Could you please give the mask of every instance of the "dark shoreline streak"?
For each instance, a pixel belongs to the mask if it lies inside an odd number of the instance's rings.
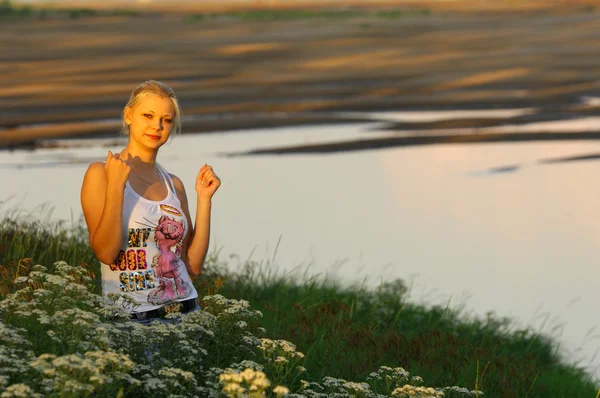
[[[452,144],[474,144],[497,143],[513,143],[543,141],[561,141],[594,140],[600,139],[600,130],[599,132],[555,133],[548,133],[498,134],[481,134],[446,136],[431,136],[421,137],[417,136],[407,137],[388,137],[379,139],[357,140],[335,143],[297,146],[263,149],[256,149],[245,152],[227,153],[226,156],[271,155],[298,154],[320,154],[396,148],[401,147]]]

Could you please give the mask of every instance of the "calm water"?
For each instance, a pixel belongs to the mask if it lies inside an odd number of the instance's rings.
[[[490,311],[558,337],[569,359],[584,361],[594,373],[600,360],[592,357],[600,347],[594,330],[600,293],[597,287],[597,270],[600,235],[598,161],[539,163],[546,159],[600,153],[600,143],[588,142],[510,144],[444,145],[336,154],[228,157],[223,154],[265,147],[332,141],[387,133],[366,132],[372,125],[344,125],[333,127],[305,127],[177,137],[161,150],[160,163],[185,182],[190,200],[191,212],[195,213],[194,178],[203,162],[211,164],[224,183],[214,198],[211,247],[222,247],[222,252],[260,261],[272,258],[279,240],[275,261],[281,272],[308,268],[310,274],[327,274],[348,283],[365,280],[373,286],[383,279],[401,278],[413,283],[412,297],[415,302],[465,304],[472,313],[482,315]],[[3,198],[12,197],[3,208],[33,209],[46,202],[54,206],[53,218],[80,217],[79,190],[84,172],[91,161],[105,159],[107,150],[120,151],[121,146],[104,147],[98,146],[0,153],[0,184]]]

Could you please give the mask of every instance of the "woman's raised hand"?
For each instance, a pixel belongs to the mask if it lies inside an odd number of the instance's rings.
[[[107,177],[107,185],[112,186],[122,187],[124,188],[129,176],[131,169],[130,165],[124,160],[120,159],[119,154],[114,154],[110,151],[108,151],[108,155],[106,159],[105,165],[105,169]]]
[[[214,172],[211,165],[204,164],[201,168],[199,172],[196,180],[196,184],[195,188],[199,198],[206,199],[211,199],[214,194],[219,187],[221,183],[220,179]]]

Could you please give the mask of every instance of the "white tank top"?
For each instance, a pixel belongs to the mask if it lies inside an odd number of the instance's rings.
[[[183,239],[189,227],[174,188],[173,182],[167,172],[157,165],[160,176],[166,182],[168,193],[164,200],[152,201],[137,194],[127,181],[124,193],[122,220],[122,241],[121,248],[116,260],[111,264],[101,263],[102,291],[104,296],[110,293],[126,294],[139,304],[131,312],[143,312],[155,309],[167,303],[192,299],[198,297],[181,256]]]

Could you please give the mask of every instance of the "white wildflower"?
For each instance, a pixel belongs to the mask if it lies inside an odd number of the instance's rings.
[[[407,384],[402,387],[398,387],[392,392],[392,396],[397,397],[416,397],[433,398],[444,397],[444,392],[435,389],[430,387],[417,387]]]
[[[161,376],[172,378],[180,378],[187,382],[195,382],[195,378],[194,374],[190,372],[184,371],[178,368],[163,368],[159,370],[158,374]]]
[[[167,386],[161,379],[157,378],[149,378],[144,381],[144,386],[145,390],[150,391],[157,391],[164,390],[168,387]]]
[[[419,376],[413,376],[411,380],[414,383],[423,383],[423,379]]]
[[[342,384],[342,386],[347,390],[349,390],[352,392],[361,393],[365,393],[371,389],[367,383],[346,382]]]
[[[242,339],[243,342],[248,345],[253,346],[259,346],[260,344],[260,342],[256,337],[252,336],[243,336]]]
[[[248,326],[246,322],[242,321],[238,321],[236,324],[239,328],[244,329]]]
[[[6,389],[0,396],[2,398],[14,398],[21,397],[25,398],[42,397],[41,394],[34,393],[32,389],[28,386],[24,384],[13,384]]]
[[[33,272],[37,271],[38,272],[47,272],[48,269],[44,266],[40,264],[37,264],[33,266],[32,269]]]

